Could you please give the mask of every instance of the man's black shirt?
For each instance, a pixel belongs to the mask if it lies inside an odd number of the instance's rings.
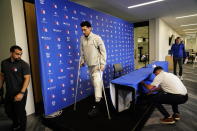
[[[8,57],[8,59],[2,61],[1,66],[1,71],[4,75],[4,79],[6,84],[6,97],[12,97],[12,98],[20,92],[23,86],[24,79],[24,75],[26,75],[30,74],[30,70],[29,63],[28,65],[25,61],[21,60],[12,62],[10,57],[9,59]]]

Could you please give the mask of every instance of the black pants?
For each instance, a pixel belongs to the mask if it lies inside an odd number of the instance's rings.
[[[170,93],[160,92],[160,93],[155,95],[151,97],[151,99],[155,107],[162,113],[165,118],[169,117],[170,115],[163,106],[162,104],[168,104],[172,105],[172,109],[174,114],[177,113],[179,113],[178,106],[180,104],[181,104],[185,103],[188,99],[188,95],[171,94]]]
[[[183,62],[183,58],[181,58],[173,57],[173,64],[174,74],[177,75],[177,70],[176,72],[177,66],[177,62],[179,66],[179,76],[182,76],[183,67],[182,69]]]
[[[24,131],[26,130],[26,122],[27,120],[25,107],[26,105],[27,94],[25,94],[22,99],[21,101],[14,101],[14,99],[9,97],[8,96],[5,100],[5,111],[7,115],[13,122],[13,127],[19,127],[19,126],[21,127],[17,130]]]

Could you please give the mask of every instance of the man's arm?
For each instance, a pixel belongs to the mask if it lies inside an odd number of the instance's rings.
[[[21,90],[21,92],[25,92],[28,87],[30,80],[30,75],[25,75],[24,77],[24,81],[23,86]]]
[[[28,64],[26,63],[24,63],[22,67],[22,71],[24,79],[22,88],[20,92],[16,95],[14,99],[16,100],[14,101],[21,101],[24,95],[24,94],[28,87],[30,80],[30,68]]]
[[[155,89],[155,86],[146,84],[146,82],[145,84],[143,80],[140,84],[141,84],[149,90],[153,89],[154,87]]]
[[[15,101],[21,101],[26,90],[27,90],[30,80],[30,75],[24,75],[24,79],[23,86],[20,93],[18,93],[15,97]]]
[[[81,37],[80,42],[80,59],[79,63],[80,61],[80,66],[84,66],[85,64],[84,51],[83,53],[84,48],[83,50],[83,44],[82,46],[83,42]]]
[[[185,49],[185,45],[183,43],[183,57],[186,58],[187,58],[187,55]]]
[[[148,94],[152,94],[154,92],[162,90],[160,89],[162,88],[151,85],[147,84],[142,81],[140,84],[141,84],[149,90]]]
[[[106,49],[103,41],[100,36],[97,40],[98,45],[100,54],[101,54],[100,63],[102,72],[104,70],[106,63],[107,56],[106,51]]]
[[[4,82],[4,75],[1,71],[0,73],[0,90],[3,86]]]
[[[171,47],[171,51],[170,52],[171,56],[173,56],[174,48],[174,43]]]

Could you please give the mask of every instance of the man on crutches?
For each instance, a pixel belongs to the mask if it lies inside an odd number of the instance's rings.
[[[80,25],[82,29],[83,35],[80,40],[81,62],[80,60],[81,67],[82,66],[85,64],[87,64],[91,80],[94,87],[95,99],[95,101],[93,105],[91,110],[87,113],[90,117],[94,117],[98,115],[100,113],[100,109],[99,108],[101,104],[102,94],[102,88],[104,88],[103,85],[102,74],[104,70],[106,62],[106,51],[105,46],[100,36],[93,33],[90,31],[92,30],[91,25],[88,21],[85,21],[80,24]],[[106,100],[106,104],[109,118],[110,118],[109,113],[107,102]]]

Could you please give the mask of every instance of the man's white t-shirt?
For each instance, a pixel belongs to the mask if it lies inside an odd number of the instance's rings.
[[[151,84],[152,85],[158,87],[160,85],[164,92],[168,93],[177,94],[185,95],[187,94],[187,90],[185,86],[183,84],[181,80],[175,75],[174,74],[162,71],[155,77],[155,78]]]

